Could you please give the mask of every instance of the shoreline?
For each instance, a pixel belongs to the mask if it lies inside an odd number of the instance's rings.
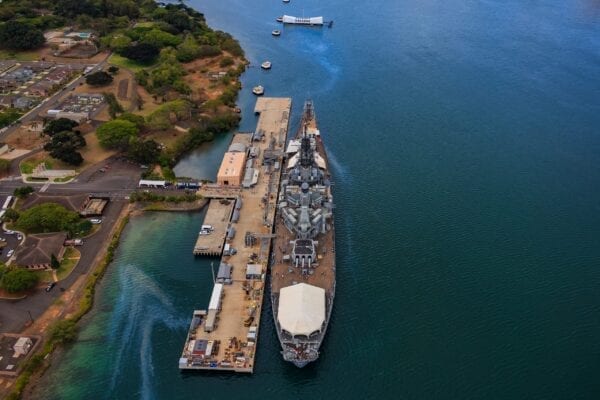
[[[97,286],[102,280],[106,272],[111,266],[113,262],[114,254],[121,242],[123,232],[132,218],[141,216],[148,212],[200,212],[208,203],[208,199],[199,199],[192,205],[188,207],[176,208],[182,204],[169,203],[163,208],[159,210],[144,208],[135,203],[125,205],[115,225],[116,229],[110,237],[109,246],[116,243],[111,252],[109,261],[107,261],[108,249],[104,253],[105,264],[100,260],[90,272],[94,278],[93,287],[93,294],[91,303],[86,310],[81,310],[73,315],[69,318],[77,318],[76,324],[79,331],[86,321],[94,307]],[[50,367],[59,365],[72,345],[76,343],[78,339],[71,343],[59,345],[47,352],[45,351],[48,340],[46,337],[40,344],[44,358],[42,366],[29,377],[19,397],[11,397],[13,390],[8,394],[7,399],[34,399],[39,398],[36,394],[47,378],[46,372]],[[80,304],[84,297],[84,288],[78,287],[79,294],[72,296],[71,305]],[[24,366],[20,376],[25,373],[26,366]],[[34,324],[26,330],[33,329]],[[33,355],[28,362],[35,356],[42,353]]]

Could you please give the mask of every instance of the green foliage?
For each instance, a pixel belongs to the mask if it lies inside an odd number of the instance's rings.
[[[159,48],[153,44],[147,43],[138,43],[124,48],[120,53],[123,56],[136,61],[143,63],[150,63],[158,56],[159,52]]]
[[[44,146],[44,150],[48,151],[51,157],[61,160],[71,165],[79,165],[83,162],[83,158],[77,150],[85,146],[87,143],[79,131],[63,131],[53,135],[51,141]]]
[[[120,53],[132,43],[132,39],[130,37],[123,35],[119,34],[109,38],[108,41],[107,45],[113,50],[118,53]]]
[[[0,159],[0,174],[5,174],[9,173],[10,169],[11,161],[9,160],[4,159]]]
[[[182,42],[182,39],[179,37],[164,31],[157,29],[152,29],[145,33],[144,33],[140,42],[152,45],[158,48],[163,48],[168,46],[172,46],[174,47],[178,45]]]
[[[130,141],[128,150],[127,155],[129,159],[136,162],[140,164],[153,164],[157,162],[161,151],[160,146],[156,141],[152,140],[148,140],[144,141],[137,138],[131,141]]]
[[[126,149],[132,139],[137,137],[139,130],[135,124],[126,120],[117,119],[105,123],[97,129],[96,133],[100,143],[103,147],[111,149],[118,149],[122,150]]]
[[[212,45],[200,45],[199,47],[198,54],[197,58],[206,58],[213,57],[217,56],[221,54],[221,50],[218,46]]]
[[[5,127],[9,125],[19,119],[23,114],[19,111],[18,110],[9,108],[4,111],[0,112],[0,129]]]
[[[191,103],[183,99],[180,99],[165,103],[158,108],[147,117],[147,124],[150,129],[157,130],[165,130],[173,126],[174,123],[179,120],[184,120],[189,118],[191,113]]]
[[[200,197],[193,193],[192,194],[188,193],[179,196],[169,195],[168,196],[151,192],[136,192],[131,193],[129,201],[132,203],[137,202],[170,202],[174,203],[191,202],[198,200]]]
[[[18,292],[29,289],[36,285],[39,279],[39,276],[33,272],[23,269],[16,267],[8,268],[3,274],[0,282],[0,286],[5,290],[10,293]]]
[[[109,108],[109,114],[112,118],[116,118],[117,114],[124,112],[124,110],[120,103],[118,101],[113,93],[104,93],[104,98],[108,104]]]
[[[234,64],[234,62],[233,58],[226,56],[227,57],[223,57],[220,62],[220,67],[224,68],[230,66]]]
[[[134,123],[139,130],[141,130],[145,128],[145,120],[143,116],[134,114],[132,113],[122,113],[118,118],[119,120],[123,120],[128,121]]]
[[[43,132],[47,135],[52,136],[57,133],[66,131],[70,131],[79,125],[77,122],[67,118],[60,118],[51,121],[44,126]]]
[[[60,267],[60,263],[57,258],[54,254],[51,254],[51,260],[50,264],[51,268],[56,270],[57,269]]]
[[[12,208],[8,208],[5,213],[4,216],[4,220],[7,221],[17,221],[20,216],[19,212]]]
[[[28,233],[44,233],[66,231],[71,231],[74,225],[78,224],[80,217],[76,212],[70,211],[61,205],[54,203],[44,203],[32,207],[22,212],[16,223],[17,228]]]
[[[189,62],[199,57],[200,48],[198,43],[192,35],[187,35],[181,44],[177,48],[177,60],[181,62]]]
[[[27,23],[13,20],[0,24],[0,48],[12,50],[27,50],[37,48],[43,45],[45,41],[42,31]]]
[[[113,82],[113,77],[108,73],[104,71],[97,71],[86,76],[86,83],[91,86],[105,86]]]
[[[64,344],[72,342],[77,338],[78,330],[75,320],[71,319],[64,320],[60,320],[56,322],[49,328],[48,335],[49,339],[52,343],[59,344]]]
[[[13,193],[14,195],[15,196],[22,199],[23,198],[27,197],[29,194],[34,192],[34,188],[30,186],[25,186],[16,188],[15,189]]]
[[[108,72],[113,75],[114,75],[119,72],[119,67],[115,66],[111,66],[108,68]]]

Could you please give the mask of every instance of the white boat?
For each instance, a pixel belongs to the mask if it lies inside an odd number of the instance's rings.
[[[271,69],[271,67],[272,65],[270,61],[265,61],[261,64],[261,68],[266,70]]]
[[[289,0],[283,0],[284,3],[288,3],[291,1]]]
[[[255,95],[259,96],[264,94],[264,87],[262,85],[258,85],[253,88],[252,91]]]
[[[279,36],[281,35],[281,31],[279,30],[273,30],[272,33],[273,36]]]
[[[283,23],[283,16],[279,16],[281,17],[278,17],[277,16],[276,21],[281,23],[282,21]]]
[[[282,17],[282,21],[284,24],[288,24],[311,25],[322,25],[324,24],[324,20],[322,16],[316,17],[309,17],[309,18],[289,16],[287,15],[283,15]]]

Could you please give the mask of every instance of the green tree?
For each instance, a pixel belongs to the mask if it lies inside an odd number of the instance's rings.
[[[51,268],[56,270],[57,269],[60,267],[60,263],[56,256],[53,254],[51,254],[51,260],[50,264]]]
[[[113,77],[108,73],[104,71],[98,71],[93,73],[86,76],[86,83],[91,86],[104,86],[109,84],[113,82]]]
[[[20,216],[19,212],[12,208],[8,208],[5,213],[4,216],[4,220],[7,221],[17,221]]]
[[[67,319],[65,320],[60,320],[56,322],[50,327],[49,332],[49,338],[51,342],[62,344],[73,342],[77,337],[78,329],[75,321],[71,319]]]
[[[200,48],[199,45],[193,36],[194,35],[187,35],[183,42],[177,47],[177,60],[181,62],[188,62],[192,61],[198,57]]]
[[[121,114],[124,110],[120,103],[118,101],[113,93],[105,93],[104,96],[105,99],[108,104],[109,108],[109,114],[112,118],[116,118],[117,114]]]
[[[145,120],[143,116],[134,114],[132,113],[123,113],[117,118],[120,120],[125,120],[134,123],[139,130],[140,130],[144,129],[145,125]]]
[[[47,123],[43,130],[44,133],[50,136],[52,136],[57,133],[66,131],[70,131],[79,125],[79,123],[70,119],[66,118],[60,118],[51,121]]]
[[[16,224],[17,228],[28,233],[44,233],[66,231],[70,231],[74,225],[79,221],[80,217],[76,212],[70,211],[61,205],[54,203],[43,203],[32,207],[22,212]]]
[[[130,59],[143,63],[149,63],[155,60],[159,53],[159,48],[152,44],[148,43],[140,43],[133,45],[129,46],[123,49],[120,54]]]
[[[16,267],[8,269],[2,276],[1,284],[2,288],[11,293],[23,291],[31,288],[36,285],[39,279],[38,275],[31,271],[30,271]]]
[[[19,111],[15,109],[8,109],[0,113],[0,129],[10,125],[11,124],[20,118],[23,114]]]
[[[141,42],[149,44],[154,46],[158,48],[163,48],[169,46],[175,46],[179,45],[183,40],[177,36],[171,34],[158,29],[152,29],[143,35]]]
[[[27,50],[37,48],[43,45],[45,41],[42,31],[24,22],[12,20],[0,25],[0,47],[11,50]]]
[[[161,152],[160,145],[156,141],[152,140],[148,140],[144,141],[139,139],[135,139],[130,142],[129,148],[127,154],[128,158],[138,163],[143,164],[153,164],[157,162]]]
[[[108,72],[113,75],[114,75],[119,72],[119,67],[111,65],[108,69]]]
[[[31,186],[23,186],[25,187],[21,187],[15,188],[14,193],[13,191],[14,196],[18,197],[19,198],[24,198],[28,196],[29,194],[34,192],[34,188]]]
[[[83,162],[83,158],[77,150],[85,146],[87,143],[79,131],[63,131],[65,132],[60,132],[53,135],[51,141],[44,146],[44,150],[48,151],[52,157],[63,161],[71,165],[79,165]]]
[[[106,148],[125,150],[129,144],[130,140],[137,137],[139,130],[134,123],[125,120],[117,119],[105,123],[97,129],[96,134],[101,145]]]

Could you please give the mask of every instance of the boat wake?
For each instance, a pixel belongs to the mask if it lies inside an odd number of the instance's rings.
[[[141,385],[139,392],[141,399],[154,399],[152,380],[154,372],[152,357],[152,333],[161,325],[171,330],[186,328],[187,321],[183,318],[175,318],[176,312],[171,300],[161,289],[152,278],[143,272],[135,265],[129,264],[120,267],[118,271],[119,289],[120,294],[116,301],[112,320],[109,326],[109,346],[117,348],[110,385],[108,392],[114,395],[124,368],[130,368],[131,364],[136,365],[135,369],[140,371]]]

